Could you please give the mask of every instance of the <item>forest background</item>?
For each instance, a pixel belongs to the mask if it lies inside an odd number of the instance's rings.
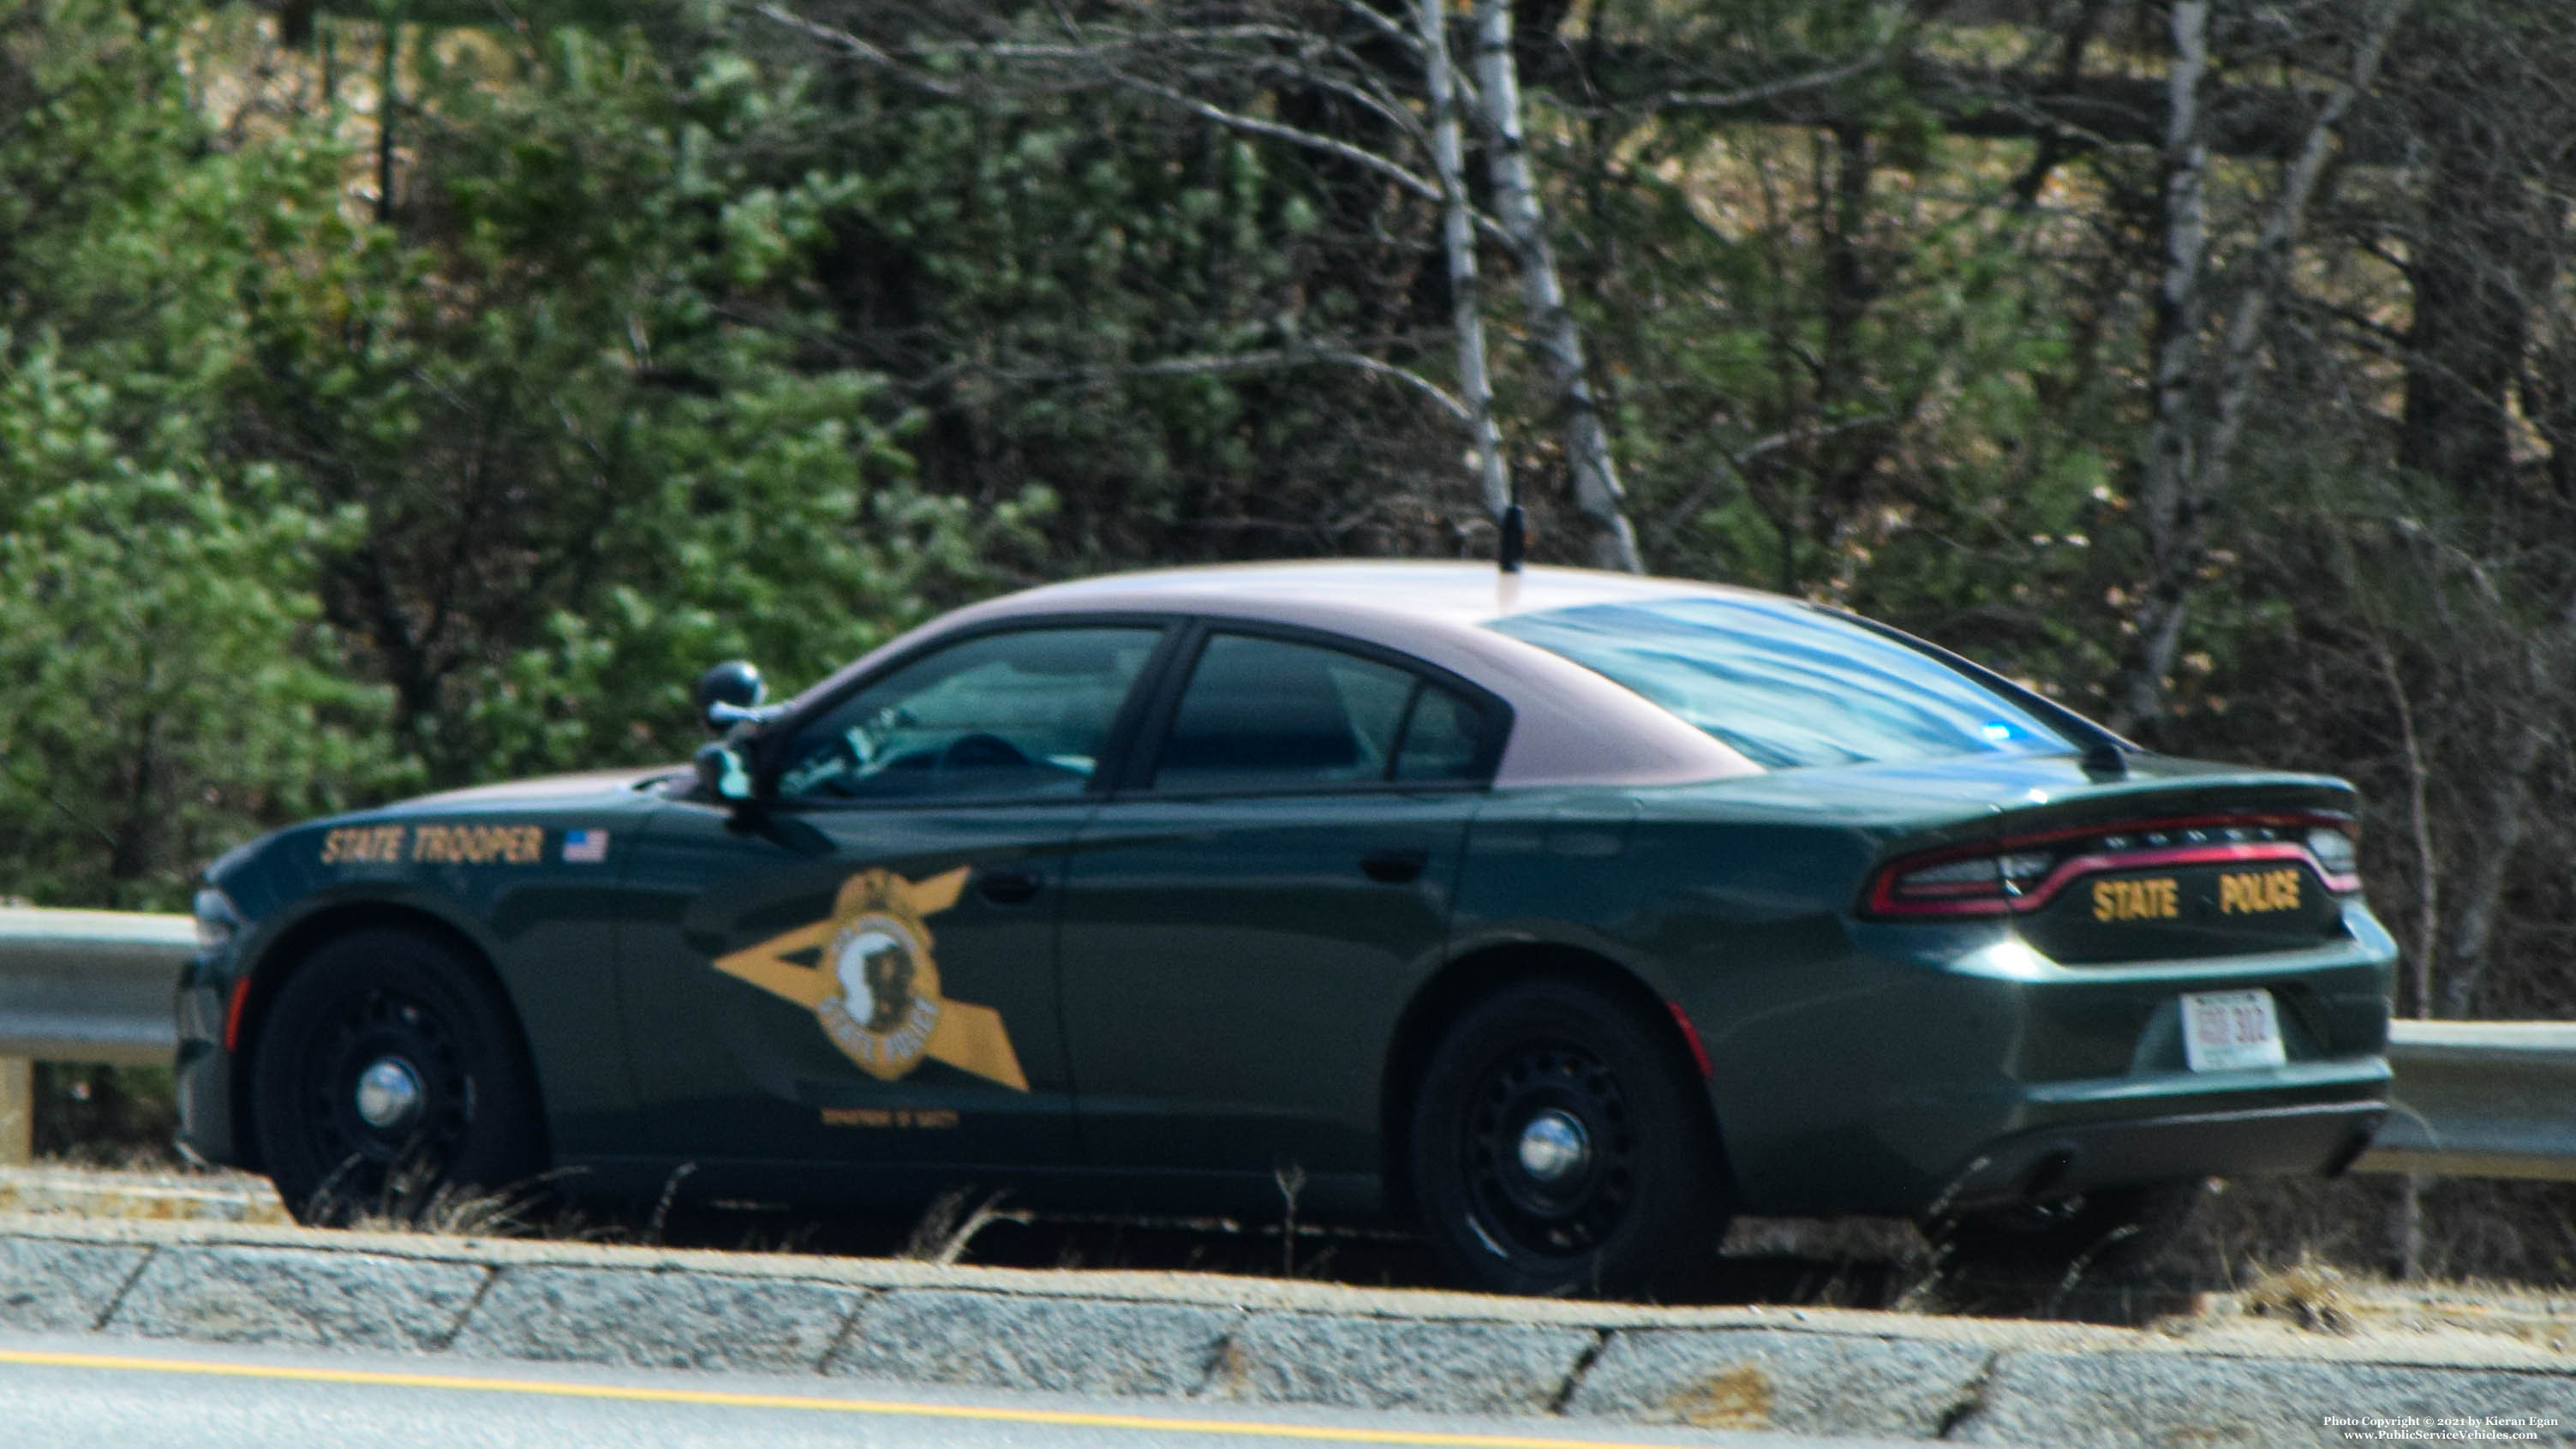
[[[690,679],[716,658],[751,656],[792,687],[956,603],[1047,578],[1186,561],[1340,555],[1491,556],[1502,491],[1527,501],[1536,557],[1740,582],[1858,610],[1965,651],[2166,751],[2342,773],[2366,790],[2369,888],[2408,950],[2397,1005],[2414,1016],[2576,1017],[2576,775],[2576,16],[2512,0],[1111,0],[281,0],[0,0],[0,851],[7,893],[45,904],[177,909],[210,856],[274,824],[444,785],[688,752]],[[2436,1247],[2361,1200],[2286,1208],[2335,1249],[2567,1279],[2576,1229],[2565,1198],[2462,1186]]]

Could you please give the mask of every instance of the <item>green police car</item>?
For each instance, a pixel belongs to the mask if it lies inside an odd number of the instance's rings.
[[[1967,661],[1869,621],[1750,590],[1566,570],[1352,562],[1172,570],[1051,585],[953,612],[775,706],[759,706],[749,670],[714,671],[701,703],[728,733],[694,764],[457,790],[277,832],[217,861],[197,902],[207,940],[180,991],[182,1142],[198,1156],[267,1172],[301,1215],[326,1220],[402,1185],[551,1183],[584,1194],[902,1206],[969,1182],[1066,1209],[1277,1213],[1282,1174],[1302,1174],[1306,1213],[1413,1223],[1468,1283],[1514,1293],[1671,1294],[1705,1268],[1732,1213],[1913,1215],[1964,1251],[2073,1257],[2171,1219],[2211,1175],[2336,1173],[2363,1150],[2384,1112],[2392,942],[2358,893],[2354,791],[2336,779],[2160,758]]]

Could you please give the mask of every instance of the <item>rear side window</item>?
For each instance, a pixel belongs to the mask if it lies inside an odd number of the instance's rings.
[[[1202,793],[1351,787],[1393,780],[1432,783],[1478,779],[1485,731],[1481,708],[1410,670],[1327,647],[1258,636],[1218,633],[1208,639],[1183,690],[1150,783],[1156,793]]]
[[[1395,764],[1393,777],[1400,781],[1464,781],[1480,778],[1479,764],[1489,724],[1483,709],[1450,690],[1426,682],[1417,698]]]
[[[1847,621],[1794,603],[1711,598],[1601,604],[1509,617],[1489,627],[1587,666],[1651,700],[1766,768],[1777,769],[1993,753],[2065,753],[2077,747],[2023,708],[1926,653]]]

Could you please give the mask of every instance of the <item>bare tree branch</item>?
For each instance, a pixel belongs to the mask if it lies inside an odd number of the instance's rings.
[[[1731,110],[1760,104],[1804,91],[1822,89],[1882,67],[1890,57],[1887,48],[1881,46],[1851,60],[1827,68],[1729,91],[1667,91],[1640,101],[1598,108],[1604,111],[1653,113],[1668,110]]]
[[[1364,0],[1341,0],[1341,8],[1377,32],[1382,39],[1388,40],[1419,56],[1424,52],[1423,39],[1402,22],[1379,11]]]
[[[1212,376],[1285,370],[1314,365],[1345,367],[1398,383],[1421,396],[1461,423],[1469,422],[1469,410],[1459,398],[1432,380],[1412,370],[1368,354],[1344,348],[1293,346],[1249,352],[1187,356],[1126,364],[1094,364],[1055,368],[1005,368],[961,367],[945,371],[947,377],[971,374],[1014,383],[1104,381],[1143,376]]]
[[[2414,854],[2417,921],[2410,961],[2415,1013],[2421,1018],[2433,1015],[2434,954],[2440,937],[2440,874],[2432,838],[2428,785],[2429,775],[2412,705],[2394,656],[2384,638],[2374,633],[2369,640],[2374,660],[2388,686],[2400,726],[2402,757],[2408,790],[2410,836]]]
[[[964,96],[963,88],[925,73],[852,33],[808,19],[767,0],[750,5],[751,12],[773,23],[817,40],[914,88],[949,100]]]
[[[1121,70],[1103,59],[1098,62],[1103,72],[1126,88],[1162,99],[1208,122],[1232,130],[1281,141],[1333,156],[1382,176],[1423,200],[1439,203],[1444,199],[1438,184],[1386,158],[1339,139],[1276,122],[1239,114],[1177,89]]]
[[[2223,469],[2234,451],[2269,310],[2289,284],[2289,256],[2302,231],[2311,200],[2334,146],[2335,137],[2354,101],[2368,90],[2376,77],[2393,31],[2413,0],[2380,0],[2363,37],[2355,45],[2348,74],[2319,110],[2277,192],[2255,246],[2239,266],[2248,274],[2224,339],[2217,415],[2206,450],[2211,467]]]
[[[1669,540],[1697,513],[1718,486],[1716,472],[1731,473],[1742,479],[1751,463],[1793,446],[1821,440],[1851,431],[1896,421],[1897,413],[1881,411],[1824,424],[1811,425],[1778,432],[1735,450],[1720,452],[1718,461],[1724,466],[1701,479],[1681,501],[1667,508],[1655,526],[1658,537]]]

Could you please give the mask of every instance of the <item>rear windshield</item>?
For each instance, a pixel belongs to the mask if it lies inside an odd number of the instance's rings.
[[[1925,652],[1844,619],[1788,601],[1678,599],[1600,604],[1508,617],[1490,627],[1586,666],[1653,701],[1767,769],[1779,769],[1994,753],[2066,753],[2075,747],[2031,713]]]

